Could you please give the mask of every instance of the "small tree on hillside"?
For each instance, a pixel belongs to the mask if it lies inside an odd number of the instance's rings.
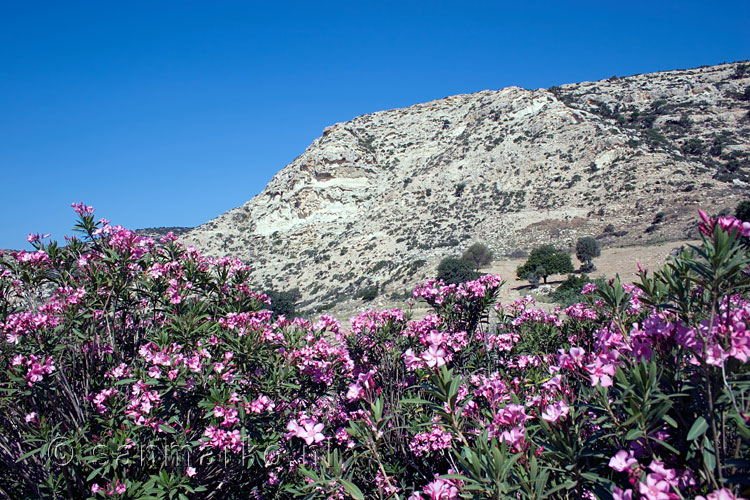
[[[461,258],[474,264],[476,271],[481,267],[488,265],[493,260],[493,253],[485,244],[477,242],[473,244],[462,254]]]
[[[595,268],[592,261],[594,257],[599,257],[601,254],[601,249],[597,240],[592,237],[583,237],[578,239],[576,246],[576,257],[582,264],[582,270],[586,272],[594,270]]]
[[[517,268],[517,277],[532,282],[534,277],[541,277],[546,284],[547,277],[553,274],[561,274],[573,272],[574,268],[569,255],[563,252],[559,252],[551,245],[547,244],[533,249],[526,262]]]
[[[447,284],[457,284],[476,279],[479,275],[474,269],[473,263],[463,259],[447,257],[443,259],[439,264],[437,270],[437,278],[444,281]]]
[[[736,218],[745,221],[750,221],[750,200],[744,200],[737,205],[735,214]]]

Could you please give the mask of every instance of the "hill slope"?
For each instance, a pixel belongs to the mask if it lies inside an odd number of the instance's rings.
[[[713,213],[733,208],[746,191],[750,177],[750,90],[750,66],[742,62],[717,66],[642,75],[535,90],[512,88],[455,96],[405,108],[369,114],[326,128],[304,153],[278,173],[259,196],[189,232],[181,239],[213,255],[235,254],[252,265],[259,285],[284,290],[299,287],[304,306],[326,304],[375,286],[383,292],[400,292],[433,271],[439,258],[460,253],[474,241],[486,242],[497,255],[552,240],[559,246],[569,246],[582,235],[597,236],[604,245],[622,245],[681,238],[693,227],[698,205]]]

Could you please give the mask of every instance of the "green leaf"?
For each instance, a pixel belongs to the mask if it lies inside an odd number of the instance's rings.
[[[707,436],[704,436],[703,443],[704,449],[703,458],[705,463],[707,467],[710,471],[714,471],[716,467],[716,457],[715,453],[714,448]]]
[[[459,474],[444,474],[439,476],[442,479],[455,479],[465,481],[468,479],[465,475]]]
[[[708,424],[704,417],[701,416],[694,422],[689,431],[687,436],[687,440],[691,441],[703,435],[708,428]]]
[[[662,416],[663,420],[667,422],[671,427],[676,428],[678,427],[678,423],[671,417],[667,415]]]
[[[364,495],[360,489],[356,485],[350,481],[341,478],[339,481],[347,492],[351,496],[356,500],[364,500]]]
[[[635,440],[643,436],[643,432],[639,429],[632,429],[626,434],[625,439],[629,441]]]
[[[103,466],[92,471],[87,478],[86,481],[90,481],[95,477],[98,475],[99,475],[103,468]]]
[[[750,429],[747,425],[744,419],[739,414],[735,413],[732,416],[735,421],[737,425],[737,428],[741,435],[746,439],[750,439]]]
[[[38,448],[24,454],[16,460],[16,462],[20,462],[31,456],[40,452],[42,448]]]
[[[655,442],[667,449],[676,455],[680,455],[678,450],[668,443],[664,441],[654,437],[650,437],[648,438]]]
[[[604,481],[604,479],[598,475],[592,472],[584,472],[580,474],[583,478],[588,480],[594,483],[599,483]]]

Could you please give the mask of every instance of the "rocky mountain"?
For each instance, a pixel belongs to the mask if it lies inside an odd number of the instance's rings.
[[[303,308],[325,308],[343,298],[360,294],[397,296],[425,277],[433,275],[437,263],[442,257],[459,254],[475,241],[485,242],[499,255],[530,249],[541,241],[568,248],[581,236],[597,236],[603,245],[628,245],[685,238],[695,223],[697,206],[712,213],[729,212],[747,194],[750,181],[750,63],[733,63],[709,67],[647,74],[533,90],[515,87],[454,96],[406,108],[372,113],[330,126],[298,158],[280,171],[257,197],[189,232],[181,240],[214,255],[236,254],[252,266],[259,286],[279,290],[300,289]]]

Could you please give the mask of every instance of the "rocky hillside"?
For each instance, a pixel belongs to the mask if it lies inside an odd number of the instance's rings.
[[[396,296],[427,275],[432,275],[441,257],[459,254],[474,241],[486,242],[499,256],[549,240],[564,248],[585,234],[599,238],[603,245],[626,245],[685,238],[695,222],[697,206],[713,213],[731,210],[747,192],[750,180],[750,63],[733,64],[641,75],[534,90],[515,87],[455,96],[405,108],[368,114],[326,128],[301,156],[280,171],[257,197],[184,235],[182,240],[214,255],[236,254],[252,265],[259,286],[282,290],[299,288],[305,308],[327,307],[343,297],[366,293]]]
[[[154,227],[138,229],[134,231],[141,236],[148,237],[158,240],[162,238],[171,232],[173,234],[177,237],[181,237],[194,228],[188,227],[178,227],[172,226],[170,227]]]

